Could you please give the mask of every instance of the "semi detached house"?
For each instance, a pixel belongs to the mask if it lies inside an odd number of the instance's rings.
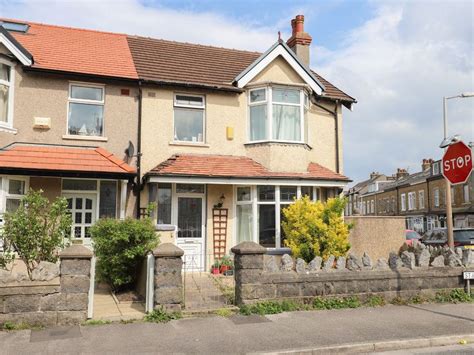
[[[0,169],[1,178],[0,212],[14,210],[27,188],[42,189],[49,198],[66,196],[73,216],[72,239],[87,245],[91,242],[89,227],[99,218],[122,218],[141,215],[150,201],[158,204],[153,217],[162,242],[173,242],[185,251],[187,270],[206,270],[214,257],[222,257],[237,243],[250,239],[278,253],[284,246],[284,235],[281,227],[282,209],[296,199],[306,195],[315,200],[323,200],[338,195],[350,180],[343,173],[342,146],[342,107],[350,109],[356,101],[309,68],[311,36],[304,31],[304,16],[298,15],[291,22],[293,35],[285,42],[279,39],[263,53],[245,51],[12,20],[1,20],[0,39]]]

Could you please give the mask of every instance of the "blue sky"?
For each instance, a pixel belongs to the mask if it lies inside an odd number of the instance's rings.
[[[159,38],[250,50],[265,51],[277,38],[278,30],[286,39],[290,32],[290,20],[297,14],[305,14],[305,29],[312,35],[311,66],[320,74],[358,100],[353,111],[344,110],[344,173],[356,181],[366,178],[371,171],[379,171],[391,175],[399,166],[413,172],[419,171],[422,158],[441,159],[442,151],[437,147],[442,138],[442,97],[474,90],[474,2],[470,0],[410,0],[401,1],[379,0],[272,1],[226,0],[149,0],[145,1],[133,0],[0,0],[0,16],[47,23],[144,35]],[[474,141],[474,98],[449,101],[450,134],[461,134],[465,142]]]

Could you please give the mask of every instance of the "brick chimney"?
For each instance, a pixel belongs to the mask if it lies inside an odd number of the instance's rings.
[[[409,176],[409,174],[406,169],[401,168],[397,168],[397,171],[395,177],[396,175],[396,180],[398,180],[405,177]]]
[[[422,171],[424,171],[430,169],[431,166],[434,161],[432,160],[434,159],[423,159],[422,164]]]
[[[375,172],[375,171],[370,174],[370,179],[373,179],[381,175],[380,174],[379,172]]]
[[[287,43],[289,47],[293,50],[299,59],[305,64],[309,67],[310,57],[310,45],[312,41],[312,37],[308,33],[304,32],[304,15],[298,15],[293,19],[291,20],[292,32],[292,36],[288,39]]]

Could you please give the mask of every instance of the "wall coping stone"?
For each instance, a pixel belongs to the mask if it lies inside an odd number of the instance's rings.
[[[91,259],[93,256],[93,251],[84,246],[80,245],[72,245],[61,251],[59,255],[60,259]]]
[[[417,268],[413,270],[406,268],[395,270],[366,270],[351,272],[312,272],[304,274],[298,274],[295,272],[264,272],[260,277],[256,279],[254,283],[267,284],[292,283],[319,282],[338,282],[357,281],[372,280],[395,279],[402,277],[406,279],[425,277],[456,276],[460,276],[466,269],[462,267],[437,267],[435,268]]]
[[[262,255],[266,253],[266,248],[265,248],[258,244],[254,242],[249,241],[245,241],[240,243],[232,248],[231,249],[232,252],[237,255],[258,255],[258,254]]]
[[[153,255],[156,257],[180,257],[184,255],[184,251],[183,250],[172,243],[165,243],[161,244],[153,250]]]

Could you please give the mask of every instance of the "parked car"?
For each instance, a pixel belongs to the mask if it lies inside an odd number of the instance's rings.
[[[456,228],[453,230],[454,238],[454,247],[460,247],[463,249],[474,249],[474,228]],[[441,229],[435,229],[431,231],[426,232],[421,239],[421,242],[426,245],[437,246],[443,246],[447,245],[447,231],[446,227]]]
[[[421,239],[421,235],[417,232],[413,230],[406,230],[405,233],[406,240],[405,243],[406,244],[410,246],[414,245],[413,244],[413,240],[419,240]]]

